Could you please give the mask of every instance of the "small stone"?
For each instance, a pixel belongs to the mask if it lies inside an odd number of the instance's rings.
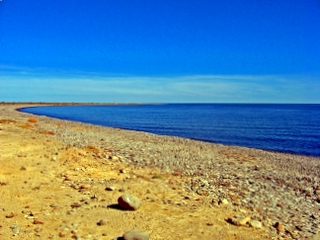
[[[148,240],[149,238],[149,233],[140,231],[138,230],[131,230],[127,232],[123,235],[123,239],[126,240]]]
[[[97,222],[97,225],[100,226],[107,225],[107,222],[104,220],[99,220],[101,221]]]
[[[112,186],[108,186],[104,189],[107,191],[113,191],[117,188],[113,186]]]
[[[95,193],[94,195],[89,198],[93,200],[98,200],[99,198]]]
[[[239,221],[239,225],[242,226],[246,225],[250,220],[250,217],[244,217],[246,218],[241,218]]]
[[[307,191],[305,194],[307,197],[311,197],[312,196],[311,192]]]
[[[28,121],[28,122],[33,123],[37,123],[37,119],[33,118],[29,118]]]
[[[219,205],[221,204],[225,205],[228,205],[229,203],[227,199],[223,199],[219,200]]]
[[[36,232],[41,232],[42,230],[42,228],[38,227],[33,230]]]
[[[57,203],[53,203],[49,205],[51,206],[49,207],[56,208],[58,207]]]
[[[278,202],[277,207],[278,207],[282,208],[283,206],[283,204],[279,203]]]
[[[23,171],[27,170],[25,166],[23,166],[19,169],[22,171]]]
[[[115,161],[120,160],[120,158],[116,156],[112,156],[111,159],[113,160],[117,160]]]
[[[118,203],[121,208],[125,210],[136,210],[141,207],[141,202],[136,196],[129,194],[124,194],[118,198]]]
[[[87,234],[83,237],[86,239],[92,239],[92,234],[88,233],[90,234]]]
[[[244,226],[250,221],[250,217],[232,217],[234,218],[230,218],[226,219],[226,221],[234,225],[239,226]]]
[[[118,172],[125,174],[126,172],[126,170],[124,169],[122,169]]]
[[[285,230],[283,224],[279,223],[281,222],[276,222],[274,225],[274,226],[277,230],[279,232],[284,232]]]
[[[316,200],[319,204],[320,202],[320,195],[318,195]]]
[[[16,215],[15,214],[14,212],[9,213],[11,214],[6,215],[6,218],[12,218]]]
[[[37,219],[34,219],[33,224],[44,224],[44,222]]]
[[[262,226],[262,223],[260,221],[256,220],[251,220],[249,223],[250,227],[259,228],[263,227]]]
[[[11,228],[13,233],[15,234],[19,234],[21,228],[22,227],[14,224],[9,227]]]
[[[66,176],[65,175],[64,181],[72,181],[72,179],[70,177]]]
[[[77,208],[81,207],[81,204],[77,202],[76,202],[72,204],[71,205],[72,208]]]
[[[87,184],[83,185],[82,186],[81,184],[80,189],[87,189],[91,188],[91,185]]]

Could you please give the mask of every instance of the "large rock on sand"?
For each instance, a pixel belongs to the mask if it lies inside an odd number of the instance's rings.
[[[123,235],[122,239],[123,238],[125,240],[148,240],[149,238],[149,233],[136,230],[131,230],[127,232]]]
[[[141,207],[141,202],[136,196],[129,194],[124,194],[118,198],[118,203],[121,209],[128,210],[136,210]]]

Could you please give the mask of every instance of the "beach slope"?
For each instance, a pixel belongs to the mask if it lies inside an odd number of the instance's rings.
[[[278,153],[239,147],[233,147],[174,137],[160,136],[152,134],[97,126],[27,114],[15,111],[23,105],[11,104],[1,104],[0,109],[0,195],[0,239],[14,238],[19,239],[119,239],[125,232],[134,229],[149,233],[151,239],[293,239],[311,238],[317,239],[320,228],[320,187],[319,183],[320,169],[320,158]],[[141,200],[141,207],[133,211],[123,209],[118,203],[118,198],[125,194],[132,194]]]

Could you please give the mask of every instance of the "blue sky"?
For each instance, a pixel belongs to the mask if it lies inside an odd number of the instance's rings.
[[[205,0],[193,1],[189,0],[161,1],[141,0],[97,1],[69,0],[43,1],[1,0],[0,5],[0,101],[38,101],[109,102],[166,102],[297,103],[320,103],[320,0],[292,0],[274,1],[231,0],[219,1]]]

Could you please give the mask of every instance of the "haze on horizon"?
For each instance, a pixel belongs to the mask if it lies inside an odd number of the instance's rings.
[[[165,102],[180,103],[184,102],[227,103],[320,103],[320,4],[318,0],[269,1],[229,0],[218,2],[206,0],[149,1],[145,0],[129,1],[105,1],[61,0],[40,2],[16,0],[1,0],[0,5],[0,101],[53,102]]]

